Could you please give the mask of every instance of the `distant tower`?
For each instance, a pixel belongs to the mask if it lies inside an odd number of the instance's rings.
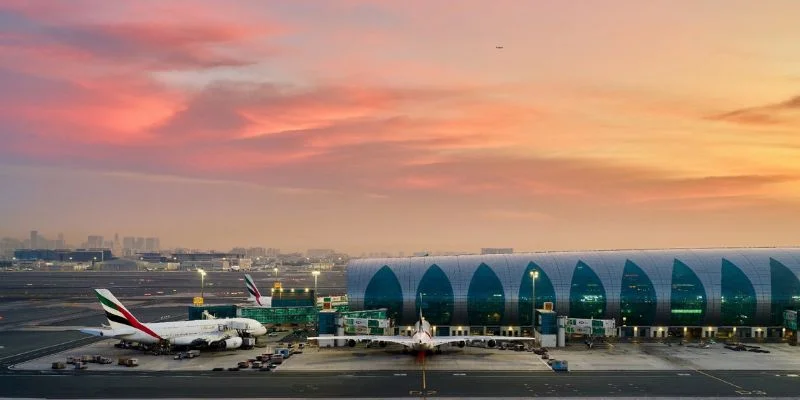
[[[38,231],[34,230],[33,229],[30,233],[30,243],[31,249],[35,249],[38,248]]]

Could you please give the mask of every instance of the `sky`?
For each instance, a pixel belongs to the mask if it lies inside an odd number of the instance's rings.
[[[330,248],[353,253],[376,251],[478,251],[482,247],[513,247],[516,251],[733,246],[787,246],[800,244],[800,28],[800,1],[774,0],[768,6],[748,0],[667,1],[610,0],[605,2],[508,0],[308,1],[6,1],[0,7],[0,236],[25,237],[32,228],[51,239],[62,231],[69,242],[80,243],[90,234],[160,237],[162,245],[225,250],[238,245],[287,249]]]

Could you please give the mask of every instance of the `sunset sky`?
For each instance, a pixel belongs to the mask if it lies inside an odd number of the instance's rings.
[[[323,247],[354,253],[365,251],[478,251],[480,247],[514,247],[517,251],[714,246],[799,245],[800,237],[800,1],[707,0],[703,1],[358,1],[24,1],[6,0],[0,6],[0,236],[25,237],[31,228],[52,239],[61,231],[71,243],[80,244],[88,234],[160,236],[162,245],[227,250],[234,246],[277,247],[287,251]]]

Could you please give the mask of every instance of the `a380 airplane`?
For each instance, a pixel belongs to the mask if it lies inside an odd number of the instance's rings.
[[[407,349],[414,351],[440,351],[439,347],[446,344],[455,343],[461,348],[465,347],[467,342],[476,341],[485,341],[489,347],[495,347],[498,341],[531,341],[536,339],[529,337],[508,337],[486,336],[451,336],[433,337],[430,323],[424,319],[420,308],[419,320],[415,324],[414,333],[410,336],[390,336],[368,335],[327,336],[323,337],[309,337],[308,340],[346,339],[349,347],[354,347],[357,341],[367,341],[378,342],[380,346],[385,347],[387,343],[394,343],[403,345]]]
[[[86,334],[120,339],[125,341],[146,344],[167,344],[173,346],[181,346],[202,347],[216,349],[230,349],[242,347],[242,336],[261,336],[266,334],[266,328],[256,320],[245,318],[234,318],[202,320],[149,323],[140,323],[108,289],[95,289],[96,294],[104,310],[111,329],[98,329],[86,328],[79,330]]]

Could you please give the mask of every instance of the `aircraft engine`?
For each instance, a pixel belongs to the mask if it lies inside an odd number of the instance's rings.
[[[241,337],[234,337],[224,340],[224,344],[223,348],[229,349],[233,349],[241,347],[242,343],[243,342]]]
[[[457,344],[459,348],[464,348],[466,346],[466,342],[464,341],[459,341]]]
[[[491,348],[492,348],[496,347],[497,343],[494,339],[490,339],[489,341],[488,339],[487,346]]]
[[[349,339],[347,342],[348,346],[351,347],[355,347],[356,343],[357,342],[353,339]]]
[[[386,347],[387,345],[388,344],[384,341],[379,341],[379,343],[378,343],[380,347]]]

